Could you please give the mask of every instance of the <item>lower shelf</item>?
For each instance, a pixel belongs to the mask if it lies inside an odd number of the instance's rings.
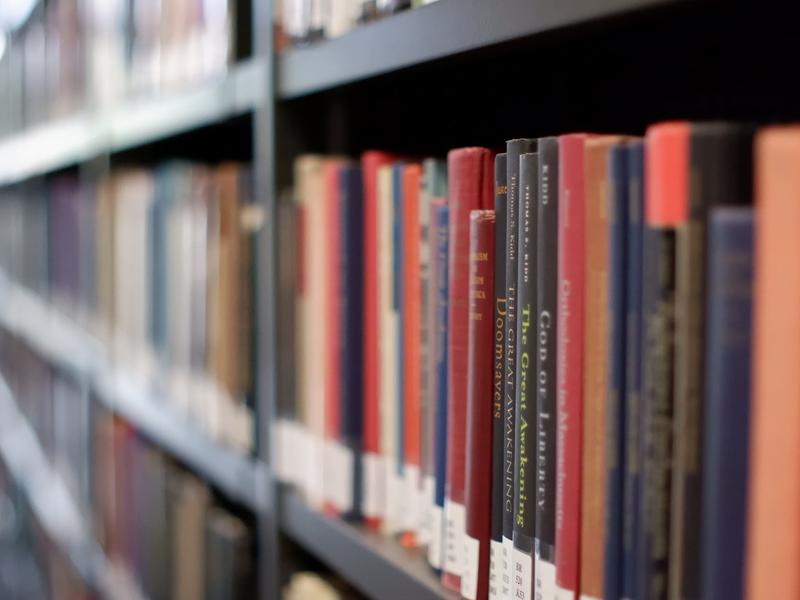
[[[355,587],[368,596],[382,600],[397,599],[432,600],[456,600],[460,596],[445,589],[420,553],[404,549],[397,543],[359,526],[350,524],[321,514],[307,506],[302,497],[290,488],[283,488],[280,493],[281,527],[286,535],[330,567]]]

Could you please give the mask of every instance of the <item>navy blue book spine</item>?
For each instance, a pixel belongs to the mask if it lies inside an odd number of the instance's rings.
[[[435,322],[436,328],[433,335],[436,380],[435,384],[436,400],[435,425],[435,501],[438,507],[444,509],[447,457],[447,401],[448,325],[449,285],[448,270],[449,226],[449,207],[444,205],[437,208],[433,217],[436,284],[436,311]]]
[[[403,162],[398,161],[393,166],[392,172],[393,222],[393,277],[392,296],[393,310],[398,314],[397,359],[396,373],[397,377],[396,436],[396,472],[398,477],[402,477],[405,460],[404,427],[404,417],[403,354],[404,342],[403,288],[403,215],[403,174],[405,166]]]
[[[608,166],[610,186],[609,227],[609,317],[608,326],[609,344],[607,408],[607,486],[604,570],[604,597],[611,600],[619,600],[621,591],[623,494],[625,423],[624,401],[625,396],[627,292],[628,216],[629,207],[628,192],[628,154],[626,145],[622,144],[610,149]]]
[[[750,401],[753,256],[753,208],[713,208],[708,222],[708,267],[706,315],[706,369],[705,378],[706,400],[705,415],[703,501],[704,526],[702,530],[702,597],[709,599],[741,600],[744,596],[743,584],[745,540]]]
[[[364,288],[363,241],[364,206],[361,169],[353,164],[342,167],[340,176],[342,249],[341,267],[342,271],[342,290],[341,315],[342,321],[342,345],[341,441],[353,453],[353,501],[352,510],[342,517],[355,519],[361,516],[361,450],[363,438],[363,379],[362,375],[363,357],[363,292]]]
[[[624,406],[625,434],[623,500],[622,568],[623,572],[621,597],[627,600],[637,600],[639,557],[638,543],[641,518],[640,508],[641,484],[641,452],[642,336],[643,222],[644,200],[644,146],[642,142],[634,142],[627,147],[628,169],[628,216],[627,255],[628,264],[626,298],[627,321],[626,326],[626,361]]]

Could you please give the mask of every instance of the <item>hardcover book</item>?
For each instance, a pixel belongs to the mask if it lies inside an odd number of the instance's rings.
[[[650,126],[645,139],[647,183],[645,201],[643,304],[643,310],[642,467],[643,488],[641,496],[642,509],[640,533],[640,596],[659,600],[668,598],[670,515],[673,425],[675,339],[676,244],[678,228],[684,225],[687,217],[689,127],[687,123],[675,122]]]
[[[494,382],[493,387],[492,479],[491,525],[489,592],[489,600],[502,600],[501,592],[504,570],[502,538],[503,534],[504,442],[504,377],[506,294],[506,205],[507,201],[506,170],[506,153],[500,153],[495,158],[495,270],[494,277],[495,289],[493,363]]]
[[[517,330],[515,335],[517,343],[516,378],[514,465],[515,480],[512,567],[514,575],[513,582],[513,597],[522,600],[532,600],[534,592],[533,567],[535,525],[536,420],[537,422],[535,363],[537,332],[536,306],[538,281],[536,268],[537,228],[536,224],[537,208],[539,158],[537,153],[523,153],[519,158],[517,237],[518,265],[516,290],[517,296]]]
[[[749,207],[720,207],[711,209],[708,222],[708,275],[706,291],[705,431],[703,449],[703,502],[704,524],[702,531],[701,563],[702,573],[700,591],[703,598],[743,599],[746,541],[749,428],[750,422],[753,268],[753,209]]]
[[[448,343],[449,293],[449,208],[444,198],[438,198],[431,201],[431,213],[433,256],[431,275],[431,284],[436,296],[431,304],[432,316],[432,358],[437,368],[433,373],[432,386],[436,394],[434,421],[434,471],[435,491],[434,504],[431,511],[431,539],[428,549],[428,561],[435,570],[440,571],[444,564],[444,552],[445,524],[444,515],[447,472],[448,416]]]
[[[581,496],[581,461],[583,394],[584,296],[585,270],[585,189],[584,156],[587,134],[570,134],[559,137],[558,291],[557,383],[558,387],[557,487],[556,492],[556,581],[559,600],[574,599],[579,593],[579,579]]]
[[[377,150],[364,153],[361,160],[363,177],[364,203],[364,230],[363,234],[364,256],[364,351],[363,385],[364,405],[363,410],[364,430],[362,462],[364,479],[363,484],[363,507],[365,522],[369,527],[378,528],[385,511],[385,472],[381,456],[380,383],[381,348],[380,341],[382,334],[379,307],[380,282],[379,269],[379,219],[378,173],[380,168],[389,165],[395,158],[391,155]]]
[[[556,506],[557,368],[556,362],[557,342],[558,286],[558,236],[559,186],[558,139],[554,137],[539,139],[539,172],[538,181],[536,269],[537,273],[537,335],[536,350],[537,398],[536,462],[535,555],[534,573],[536,589],[541,592],[541,600],[555,600],[556,588],[555,548]]]
[[[513,538],[515,478],[514,471],[514,449],[516,429],[516,372],[517,346],[516,342],[517,326],[517,286],[518,266],[519,158],[521,154],[536,151],[536,139],[513,139],[506,142],[507,192],[506,231],[506,328],[504,366],[504,443],[503,522],[504,576],[501,594],[507,598],[513,596]]]
[[[755,238],[755,266],[753,392],[750,422],[750,452],[747,508],[748,514],[745,598],[800,598],[800,535],[800,467],[800,371],[797,367],[800,356],[800,324],[797,308],[800,303],[800,273],[786,265],[800,255],[800,240],[797,225],[800,220],[800,205],[797,201],[797,191],[800,187],[800,126],[769,127],[758,134],[755,149],[755,203],[757,211]]]
[[[450,207],[449,252],[448,378],[447,471],[445,518],[445,557],[443,581],[449,589],[460,590],[460,579],[464,562],[463,549],[465,521],[464,495],[466,414],[468,366],[467,355],[467,331],[464,325],[468,323],[469,259],[469,215],[472,210],[491,209],[494,199],[493,155],[489,149],[473,147],[451,150],[448,155],[449,203]]]
[[[468,340],[468,370],[465,497],[466,509],[466,526],[464,540],[464,567],[461,579],[461,596],[468,600],[487,599],[489,584],[489,556],[492,462],[492,413],[493,363],[492,340],[493,334],[495,222],[494,210],[471,211],[469,263],[470,270]]]

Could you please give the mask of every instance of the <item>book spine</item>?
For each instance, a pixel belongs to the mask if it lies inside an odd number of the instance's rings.
[[[404,546],[415,546],[419,509],[418,505],[420,482],[420,426],[421,422],[420,399],[420,387],[421,369],[420,358],[421,302],[419,256],[420,237],[419,216],[419,201],[422,172],[419,163],[405,166],[403,174],[403,289],[403,342],[404,416],[404,487],[407,500],[402,523]]]
[[[556,358],[557,344],[558,262],[558,183],[559,179],[558,138],[551,137],[539,140],[539,185],[537,215],[537,245],[536,250],[537,272],[537,340],[536,363],[537,382],[536,489],[535,559],[534,572],[537,590],[541,590],[541,600],[555,600],[556,591],[555,546],[556,499],[557,371]]]
[[[749,128],[725,123],[698,123],[691,126],[689,146],[689,171],[691,179],[688,200],[688,221],[678,232],[677,249],[675,399],[675,430],[682,433],[674,439],[670,555],[670,598],[675,599],[700,597],[700,534],[704,520],[702,513],[702,442],[704,395],[703,383],[705,282],[706,278],[706,222],[709,209],[715,205],[749,204],[751,200],[751,139]]]
[[[489,150],[481,148],[467,148],[451,151],[448,156],[448,170],[450,198],[449,290],[450,294],[448,327],[448,444],[447,451],[448,469],[447,476],[446,537],[445,562],[443,580],[446,586],[454,590],[460,590],[460,578],[463,564],[463,545],[465,521],[464,504],[466,407],[468,363],[467,358],[467,333],[465,325],[468,321],[469,261],[469,215],[472,210],[489,209],[493,203],[493,156]]]
[[[342,475],[344,493],[339,508],[344,518],[356,519],[361,517],[361,453],[363,437],[363,381],[362,377],[363,321],[363,197],[361,168],[357,166],[348,165],[343,168],[341,174],[342,191],[341,196],[341,250],[341,324],[341,414],[341,465],[338,470]]]
[[[403,172],[406,165],[401,161],[394,163],[392,171],[393,220],[392,254],[393,258],[392,269],[392,308],[397,317],[397,334],[395,340],[395,355],[394,376],[392,380],[395,384],[395,449],[389,474],[390,482],[390,493],[395,502],[395,514],[393,519],[393,534],[402,532],[405,519],[407,498],[404,480],[405,450],[405,369],[403,352],[405,340],[405,308],[402,301],[406,282],[403,277],[406,258],[404,254],[404,191]]]
[[[706,295],[706,389],[703,497],[704,528],[702,534],[702,598],[744,599],[742,568],[745,561],[747,509],[746,505],[751,377],[753,250],[753,209],[741,207],[712,209],[708,223],[708,283]]]
[[[674,391],[676,272],[677,229],[686,222],[688,131],[686,123],[669,123],[650,127],[646,140],[646,167],[648,176],[645,203],[644,253],[643,270],[647,275],[643,279],[643,374],[642,475],[643,479],[640,554],[642,558],[639,597],[665,600],[668,595],[670,516]]]
[[[624,453],[626,434],[625,409],[623,401],[626,392],[625,383],[627,314],[626,279],[628,272],[628,211],[629,207],[627,149],[626,145],[619,144],[610,149],[608,166],[609,176],[609,205],[608,214],[609,244],[609,288],[608,292],[609,312],[608,334],[607,433],[606,446],[607,450],[604,566],[604,598],[618,599],[622,597],[621,578],[622,574],[623,522],[624,508],[623,477],[625,469]]]
[[[344,364],[344,295],[350,291],[345,289],[345,261],[343,257],[343,230],[347,225],[347,215],[344,211],[345,205],[343,194],[347,193],[344,167],[336,161],[325,162],[324,170],[325,190],[324,207],[326,224],[325,231],[325,279],[326,292],[325,315],[326,338],[325,359],[325,422],[323,486],[324,510],[330,514],[338,514],[348,489],[343,476],[339,471],[344,450],[342,446],[340,436],[342,429],[341,409],[346,397],[342,395],[344,383],[342,375]]]
[[[426,159],[423,163],[423,180],[419,206],[420,242],[419,254],[420,274],[421,318],[419,357],[421,367],[420,382],[420,467],[421,485],[419,497],[420,512],[418,522],[417,534],[420,545],[430,544],[430,516],[434,502],[435,490],[434,465],[435,461],[434,444],[435,416],[435,392],[433,384],[435,366],[432,347],[433,305],[436,293],[431,284],[432,257],[433,251],[431,216],[431,201],[446,194],[446,178],[441,162],[435,159]]]
[[[584,154],[585,134],[572,134],[559,137],[558,288],[559,292],[558,311],[557,363],[558,373],[558,409],[556,519],[556,567],[558,599],[575,598],[578,592],[580,544],[581,470],[581,435],[583,400],[583,344],[585,245]]]
[[[535,150],[535,140],[525,139],[515,139],[507,142],[506,150],[507,182],[506,239],[506,326],[504,366],[504,396],[505,400],[504,429],[504,457],[503,468],[504,474],[503,507],[503,556],[505,574],[501,593],[506,599],[513,596],[513,538],[515,478],[514,469],[514,450],[516,427],[515,407],[516,403],[517,312],[518,237],[519,175],[519,155]]]
[[[626,280],[626,301],[627,305],[626,324],[625,388],[624,415],[625,421],[623,503],[624,508],[622,548],[622,598],[632,600],[637,596],[640,555],[639,550],[641,510],[641,436],[642,368],[641,358],[642,338],[642,280],[644,193],[644,146],[642,142],[632,142],[627,149],[628,171],[628,236],[627,240],[628,268]]]
[[[382,523],[383,531],[388,534],[397,533],[398,512],[397,508],[398,500],[395,488],[396,476],[396,422],[399,417],[397,413],[397,355],[398,317],[394,302],[394,275],[396,270],[394,255],[394,231],[393,166],[387,165],[378,170],[378,221],[379,227],[378,246],[379,304],[381,329],[380,348],[380,438],[385,487],[384,492],[386,503]]]
[[[533,564],[535,524],[536,408],[536,389],[535,380],[537,275],[536,267],[537,229],[536,222],[537,208],[539,156],[535,153],[524,153],[519,158],[518,208],[517,333],[515,428],[514,469],[515,476],[513,542],[513,597],[520,600],[532,600],[534,591],[533,580]]]
[[[503,360],[505,353],[506,281],[505,265],[506,261],[506,205],[507,201],[506,170],[506,153],[496,155],[495,161],[495,265],[494,282],[495,286],[494,331],[493,395],[492,472],[491,539],[489,590],[489,600],[502,600],[501,592],[502,580],[504,575],[502,549],[503,519],[503,485],[504,433]]]
[[[468,342],[468,378],[465,499],[466,503],[466,528],[464,540],[464,568],[461,580],[461,596],[468,600],[488,597],[491,489],[492,442],[493,334],[495,223],[494,210],[477,210],[470,214],[470,276]]]
[[[800,535],[800,471],[797,466],[800,455],[800,343],[800,320],[796,309],[800,304],[800,271],[789,266],[800,254],[800,238],[797,225],[800,221],[800,205],[797,201],[797,191],[800,187],[800,127],[770,127],[758,133],[755,150],[756,207],[755,260],[753,395],[751,404],[749,474],[747,505],[748,517],[746,537],[745,598],[800,598]]]
[[[389,164],[392,159],[390,155],[371,150],[362,156],[362,164],[364,199],[364,347],[363,351],[364,363],[364,408],[364,433],[362,463],[364,479],[363,486],[364,499],[363,508],[366,525],[372,528],[380,528],[381,517],[385,514],[386,499],[384,495],[385,485],[385,472],[382,466],[380,442],[381,435],[380,418],[380,353],[381,323],[379,309],[380,288],[379,269],[378,171],[381,166]]]
[[[435,490],[434,503],[431,514],[431,542],[428,548],[428,560],[432,567],[438,571],[442,569],[444,562],[444,514],[447,465],[447,426],[448,422],[447,409],[448,392],[447,387],[448,342],[449,286],[448,266],[449,262],[449,207],[444,199],[439,198],[431,202],[432,245],[433,255],[431,277],[431,283],[436,295],[432,304],[432,360],[436,366],[431,383],[435,393],[434,454],[434,472]]]
[[[583,416],[582,426],[580,548],[580,593],[583,600],[602,598],[604,583],[605,511],[608,498],[606,486],[608,401],[608,337],[609,287],[608,154],[610,148],[619,138],[606,136],[593,138],[586,142],[585,157],[585,236],[584,323]]]

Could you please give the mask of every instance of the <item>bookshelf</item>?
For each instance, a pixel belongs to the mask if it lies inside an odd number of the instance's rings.
[[[307,151],[356,155],[369,148],[391,146],[403,151],[437,153],[464,144],[490,144],[519,135],[540,135],[583,129],[639,131],[647,122],[674,117],[796,117],[800,87],[796,77],[760,69],[769,57],[787,55],[783,27],[770,39],[758,19],[737,8],[729,19],[714,3],[695,0],[444,0],[358,27],[340,38],[274,52],[271,8],[277,0],[254,0],[240,18],[251,21],[253,56],[239,62],[220,77],[160,96],[132,99],[106,112],[83,111],[0,139],[0,187],[129,151],[147,152],[151,146],[246,115],[252,116],[252,147],[245,150],[252,158],[256,182],[255,197],[266,216],[258,238],[256,269],[256,428],[258,447],[254,457],[222,445],[165,405],[164,399],[131,376],[114,370],[95,339],[50,307],[4,278],[0,278],[0,327],[18,337],[53,364],[91,387],[98,401],[133,424],[148,440],[186,465],[225,496],[251,511],[257,520],[259,599],[277,599],[287,576],[281,565],[282,546],[287,539],[311,554],[367,596],[385,599],[452,599],[420,556],[359,527],[311,511],[298,494],[276,482],[270,464],[270,426],[276,419],[280,395],[291,393],[291,369],[279,332],[285,301],[280,285],[277,212],[279,192],[288,181],[292,158]],[[63,485],[48,466],[4,385],[0,383],[0,418],[0,423],[20,423],[19,434],[0,428],[0,457],[30,497],[33,508],[48,529],[43,493],[63,498]],[[106,597],[106,560],[83,527],[77,542],[54,530],[50,534],[67,551],[79,573]],[[533,77],[521,84],[519,94],[502,96],[498,83],[544,56],[541,81],[557,82],[542,95]],[[242,143],[222,129],[213,135],[220,145]],[[593,90],[593,111],[574,98],[588,88]],[[736,95],[743,80],[757,82],[753,91]],[[490,119],[475,117],[489,105],[497,106]],[[742,34],[752,30],[754,43],[741,45]],[[709,42],[708,26],[718,27],[719,38]],[[708,52],[709,44],[718,43],[727,52]],[[21,454],[42,457],[20,463]]]

